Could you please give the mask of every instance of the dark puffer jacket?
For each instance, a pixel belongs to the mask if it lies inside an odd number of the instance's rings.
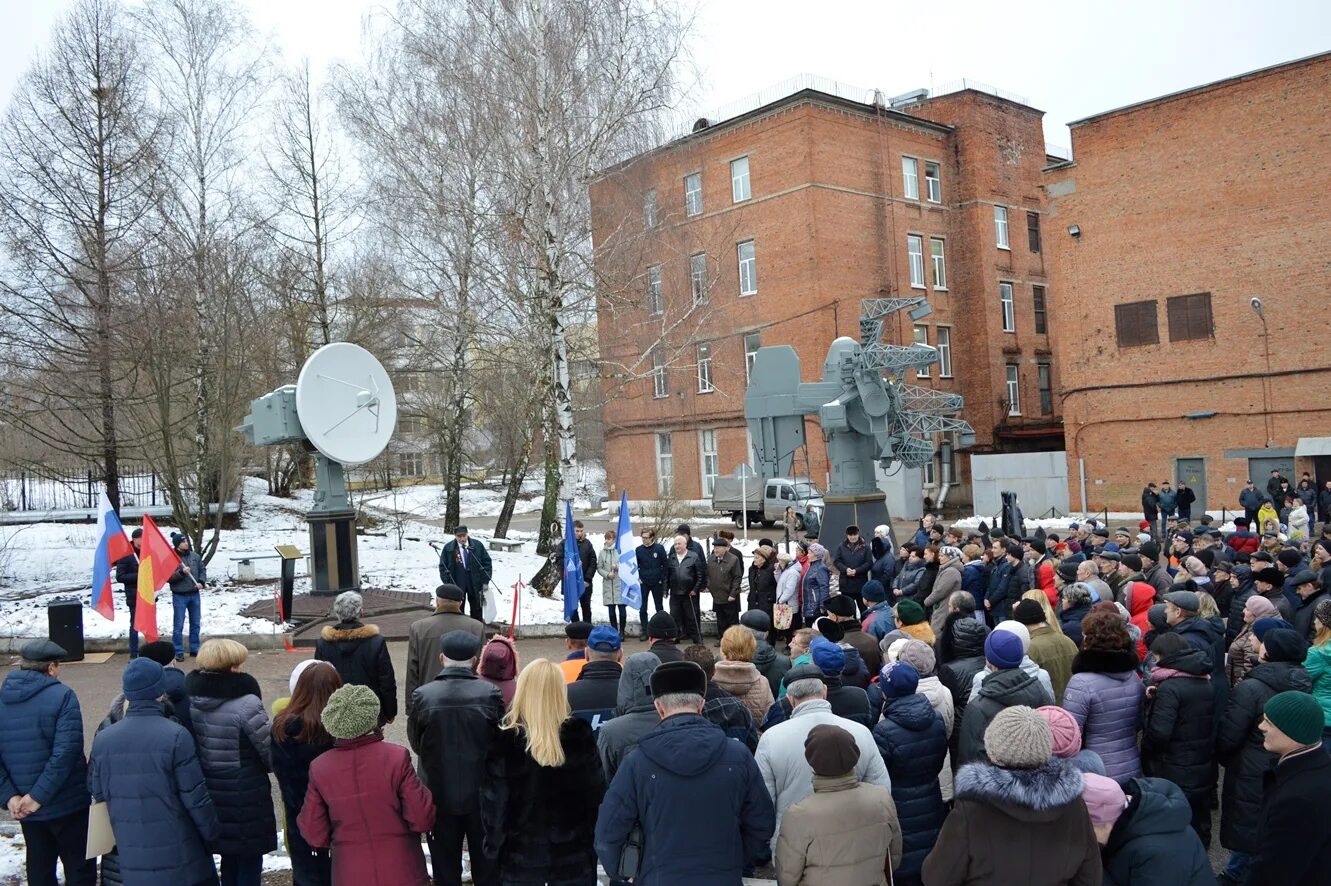
[[[764,563],[761,567],[754,563],[748,567],[748,608],[759,610],[771,615],[776,601],[776,590],[775,559]]]
[[[484,851],[488,857],[497,859],[501,880],[545,882],[594,878],[597,863],[593,843],[598,810],[606,788],[591,724],[575,716],[561,723],[560,738],[566,762],[558,768],[538,765],[526,750],[525,733],[520,729],[501,729],[487,759],[481,790],[481,812],[484,831]]]
[[[791,669],[791,661],[789,656],[777,653],[773,646],[765,640],[756,640],[756,646],[752,661],[755,666],[768,681],[774,698],[779,696],[782,682],[786,673]]]
[[[918,693],[887,701],[882,720],[873,727],[873,734],[891,779],[891,791],[902,832],[903,850],[901,862],[894,874],[896,878],[918,878],[923,861],[935,843],[947,813],[942,800],[939,777],[948,749],[946,728],[941,717],[934,711],[926,697]]]
[[[987,626],[968,615],[953,613],[948,616],[944,629],[940,634],[936,646],[939,676],[941,681],[952,689],[956,722],[961,722],[975,675],[985,669],[984,644],[990,630]]]
[[[421,779],[431,792],[437,812],[442,815],[465,815],[475,813],[478,808],[481,777],[488,752],[495,739],[504,708],[501,691],[495,686],[479,678],[468,667],[444,667],[433,680],[415,691],[408,720],[408,742],[419,757]]]
[[[394,669],[385,640],[380,634],[378,627],[351,620],[324,627],[316,644],[315,658],[333,665],[345,684],[368,686],[380,700],[380,723],[388,723],[396,718],[398,710]]]
[[[153,701],[131,701],[123,718],[101,730],[95,738],[90,759],[88,783],[94,799],[107,802],[118,850],[103,859],[102,884],[165,882],[196,883],[215,875],[208,844],[218,838],[219,822],[197,757],[193,739],[179,724],[165,716],[163,706]]]
[[[26,820],[39,822],[62,818],[88,807],[89,801],[81,709],[74,691],[54,677],[39,671],[20,669],[9,672],[0,691],[0,790],[2,803],[15,795],[30,795],[43,805]]]
[[[296,738],[303,726],[303,719],[299,716],[288,717],[284,725],[284,740],[278,741],[274,735],[270,746],[272,767],[286,811],[288,826],[293,826],[302,807],[308,788],[310,767],[314,760],[333,747],[333,741],[300,741]]]
[[[1022,705],[1034,708],[1050,703],[1049,695],[1038,679],[1019,668],[994,671],[985,676],[976,699],[967,705],[961,724],[958,746],[959,763],[988,762],[984,746],[984,733],[996,714],[1009,707]]]
[[[1225,769],[1221,809],[1221,845],[1227,849],[1251,853],[1258,851],[1258,831],[1265,774],[1274,768],[1276,755],[1263,749],[1263,737],[1258,727],[1264,716],[1264,706],[1271,697],[1285,690],[1312,692],[1311,680],[1301,664],[1289,662],[1259,662],[1233,690],[1216,738],[1216,754]]]
[[[1064,635],[1070,639],[1080,648],[1083,639],[1082,622],[1091,609],[1091,604],[1083,603],[1072,607],[1058,610],[1058,616]]]
[[[1190,806],[1182,791],[1171,781],[1155,778],[1135,778],[1123,785],[1129,803],[1115,824],[1102,851],[1105,886],[1212,886],[1216,883],[1206,852],[1197,836],[1190,827]]]
[[[1138,660],[1135,651],[1090,649],[1079,652],[1072,665],[1073,675],[1065,691],[1062,706],[1074,716],[1083,732],[1083,748],[1100,754],[1108,777],[1121,781],[1141,775],[1141,763],[1137,735],[1141,721],[1141,706],[1145,690],[1136,670]]]
[[[254,677],[245,673],[195,670],[186,677],[186,688],[190,696],[195,740],[199,759],[220,823],[220,835],[211,847],[219,855],[260,855],[276,849],[276,826],[270,779],[270,720],[261,700],[261,690]]]
[[[1208,796],[1215,783],[1214,766],[1214,697],[1208,676],[1211,665],[1208,654],[1192,648],[1168,656],[1158,661],[1152,673],[1154,692],[1147,696],[1143,716],[1142,765],[1147,776],[1169,780],[1180,787],[1190,798],[1204,794]]]

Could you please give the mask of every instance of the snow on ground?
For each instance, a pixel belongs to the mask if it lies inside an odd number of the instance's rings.
[[[1104,522],[1106,518],[1104,511],[1085,515],[1072,514],[1060,518],[1040,519],[1024,518],[1024,524],[1027,530],[1033,531],[1037,528],[1048,530],[1067,530],[1072,522],[1083,522],[1088,519],[1093,519],[1100,523]],[[1127,526],[1134,529],[1144,517],[1140,512],[1110,512],[1107,518],[1109,527]],[[945,525],[968,529],[977,527],[982,522],[991,527],[998,525],[994,516],[973,515],[952,521],[944,521]],[[1232,521],[1221,523],[1222,512],[1208,512],[1216,521],[1211,525],[1223,532],[1233,532],[1235,527]],[[1197,514],[1192,521],[1196,526]]]

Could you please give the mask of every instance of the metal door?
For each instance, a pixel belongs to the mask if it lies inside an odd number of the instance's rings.
[[[1207,506],[1207,491],[1205,467],[1205,460],[1201,458],[1178,458],[1176,464],[1176,483],[1186,484],[1196,494],[1196,501],[1192,506],[1192,512],[1194,519],[1205,513]]]
[[[1258,490],[1265,494],[1266,486],[1272,470],[1279,470],[1281,476],[1290,481],[1291,489],[1296,485],[1293,455],[1282,457],[1261,457],[1249,458],[1249,476],[1253,481]],[[1277,510],[1281,505],[1277,504]]]

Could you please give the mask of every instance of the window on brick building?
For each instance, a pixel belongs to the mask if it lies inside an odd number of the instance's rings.
[[[662,314],[664,310],[661,268],[658,264],[647,268],[647,306],[649,314],[653,316]]]
[[[1015,364],[1006,364],[1006,373],[1007,405],[1009,416],[1020,416],[1019,366]]]
[[[947,278],[945,262],[945,241],[940,238],[931,238],[930,245],[935,289],[947,290]]]
[[[707,258],[705,254],[700,253],[690,256],[690,282],[693,305],[697,306],[706,300],[708,284],[707,277]]]
[[[751,193],[749,167],[749,161],[747,157],[742,157],[731,162],[732,192],[733,202],[738,203],[750,199]]]
[[[996,246],[1002,249],[1009,249],[1008,211],[1006,207],[1000,206],[994,206],[994,217],[996,233]]]
[[[686,176],[684,181],[685,189],[685,204],[686,216],[695,216],[701,214],[703,210],[703,198],[701,173],[695,173]]]
[[[673,445],[671,433],[657,433],[655,437],[656,443],[656,467],[658,486],[658,494],[664,496],[672,494],[674,487],[673,456]]]
[[[703,496],[708,499],[713,495],[715,482],[719,472],[719,460],[717,442],[717,432],[714,428],[699,431],[700,436],[701,470],[702,478]]]
[[[652,375],[653,397],[657,399],[668,397],[666,358],[659,348],[653,351],[653,362]]]
[[[928,346],[928,327],[925,325],[914,325],[913,330],[914,343],[920,345]],[[916,377],[924,379],[930,378],[930,373],[928,365],[916,369]]]
[[[1053,415],[1052,390],[1052,379],[1051,364],[1043,362],[1037,365],[1037,372],[1040,407],[1041,415]]]
[[[1005,282],[1000,282],[1000,299],[1002,314],[1002,331],[1012,333],[1016,331],[1015,320],[1015,312],[1013,298],[1013,284]]]
[[[902,157],[903,191],[905,197],[909,199],[919,199],[918,161],[911,157]]]
[[[926,191],[928,202],[941,203],[941,187],[940,168],[939,164],[931,162],[925,162]]]
[[[745,335],[744,339],[746,383],[750,382],[753,366],[756,358],[756,354],[761,345],[761,333],[750,333]]]
[[[1029,247],[1031,253],[1041,253],[1040,228],[1039,214],[1034,212],[1027,212],[1027,226]]]
[[[1170,341],[1182,341],[1208,339],[1212,337],[1214,332],[1210,292],[1168,297],[1166,302]]]
[[[1159,342],[1156,299],[1115,305],[1115,321],[1117,345],[1121,348],[1155,344]]]
[[[938,326],[936,330],[936,345],[939,355],[939,372],[940,378],[949,378],[953,376],[950,342],[950,327]]]
[[[712,359],[710,343],[702,343],[697,346],[697,359],[698,393],[709,393],[714,391],[712,371]]]
[[[655,189],[651,189],[646,192],[644,196],[644,223],[646,228],[650,229],[655,227],[658,223],[658,212],[657,197]]]
[[[1044,286],[1038,285],[1032,285],[1032,298],[1034,322],[1034,331],[1038,334],[1047,334],[1046,290]]]
[[[756,247],[754,241],[750,240],[738,243],[738,263],[740,295],[745,296],[756,294],[758,290],[756,267]]]
[[[937,487],[936,479],[935,458],[931,457],[921,465],[923,470],[922,485],[926,487]]]
[[[908,251],[910,278],[910,285],[915,288],[925,288],[925,273],[923,251],[923,238],[917,235],[908,235]]]

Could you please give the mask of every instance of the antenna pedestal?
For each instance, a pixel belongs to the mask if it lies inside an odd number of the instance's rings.
[[[894,549],[896,540],[884,494],[878,491],[874,494],[847,496],[826,493],[823,498],[825,506],[819,529],[819,538],[826,547],[839,544],[845,535],[846,526],[859,525],[862,535],[871,536],[875,526],[887,524]]]
[[[344,591],[360,589],[355,512],[346,489],[343,465],[320,454],[316,454],[316,487],[313,506],[307,515],[310,543],[312,578],[312,594],[317,596],[334,595]]]

